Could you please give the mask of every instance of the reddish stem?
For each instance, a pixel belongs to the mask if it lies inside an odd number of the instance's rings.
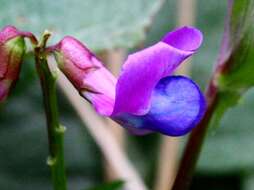
[[[195,128],[192,132],[189,138],[183,154],[183,155],[179,168],[174,184],[172,190],[184,190],[188,189],[189,185],[190,185],[194,170],[199,157],[200,153],[206,134],[209,124],[215,109],[217,105],[218,95],[218,91],[216,86],[213,81],[215,80],[211,80],[210,84],[206,93],[207,103],[207,109],[205,114],[202,120],[201,121]]]

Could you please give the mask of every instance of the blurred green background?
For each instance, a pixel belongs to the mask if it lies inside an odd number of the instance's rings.
[[[55,42],[65,35],[73,35],[81,40],[94,50],[99,51],[116,47],[127,48],[131,51],[135,51],[140,43],[144,41],[145,46],[155,43],[167,32],[171,30],[176,26],[177,14],[176,4],[178,0],[167,0],[155,16],[146,36],[145,31],[160,2],[147,0],[117,0],[95,0],[75,0],[71,1],[65,0],[45,1],[19,0],[0,0],[0,26],[14,24],[18,27],[34,32],[38,35],[46,28],[53,30],[56,36],[50,42]],[[38,79],[36,75],[32,56],[27,54],[19,81],[9,100],[0,107],[0,190],[16,190],[20,189],[33,190],[40,190],[51,189],[50,174],[46,161],[48,150],[46,124],[42,107],[42,99]],[[193,189],[217,190],[221,189],[240,190],[254,190],[254,174],[253,170],[254,164],[254,130],[252,129],[254,121],[254,91],[250,90],[242,99],[240,105],[228,111],[223,118],[219,126],[210,130],[208,137],[204,145],[192,186]],[[68,184],[71,190],[79,190],[94,186],[104,181],[104,176],[101,152],[62,93],[58,92],[61,120],[62,124],[67,127],[65,139],[65,150]],[[199,52],[193,57],[192,70],[192,76],[201,86],[203,90],[208,81],[218,54],[223,28],[227,2],[220,0],[207,1],[197,0],[196,17],[196,25],[204,34],[204,42]],[[137,137],[127,134],[127,140],[128,154],[133,163],[142,175],[150,188],[152,187],[155,173],[158,150],[160,136],[156,134],[141,137]]]

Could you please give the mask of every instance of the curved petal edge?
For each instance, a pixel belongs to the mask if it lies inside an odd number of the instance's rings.
[[[161,41],[154,45],[145,49],[130,55],[122,67],[122,71],[118,80],[116,88],[116,96],[113,114],[126,113],[137,115],[145,115],[150,109],[152,91],[161,78],[168,76],[187,58],[193,54],[200,46],[202,42],[202,34],[199,30],[192,27],[183,27],[167,34]],[[126,101],[126,97],[128,97],[128,101]]]
[[[155,132],[159,132],[166,135],[173,136],[179,136],[184,135],[196,126],[202,118],[206,109],[206,104],[205,99],[202,93],[197,85],[190,79],[186,77],[180,76],[171,76],[163,78],[159,81],[154,90],[152,96],[151,108],[147,114],[143,116],[139,116],[131,114],[120,114],[113,117],[116,121],[128,129],[133,133],[138,134],[146,134],[152,131]]]

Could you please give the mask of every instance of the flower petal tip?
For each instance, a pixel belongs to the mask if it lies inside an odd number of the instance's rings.
[[[196,28],[189,26],[183,26],[185,27],[178,28],[175,30],[171,32],[170,32],[163,37],[162,41],[173,47],[174,47],[183,51],[188,51],[193,52],[197,50],[201,45],[203,40],[203,35],[201,31]]]

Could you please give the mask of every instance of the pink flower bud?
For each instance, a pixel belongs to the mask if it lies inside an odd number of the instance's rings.
[[[14,85],[18,78],[20,70],[20,68],[23,56],[25,52],[25,44],[24,37],[29,37],[30,39],[33,35],[31,33],[18,31],[15,27],[11,26],[7,26],[1,30],[0,33],[0,103],[4,101],[8,95],[11,89]]]
[[[56,60],[61,71],[65,74],[82,96],[92,102],[97,112],[103,115],[109,115],[112,111],[114,103],[115,93],[116,79],[103,65],[96,57],[94,54],[89,51],[86,47],[73,37],[67,36],[62,39],[59,43],[54,46],[48,48],[48,50],[53,52],[55,56]]]

